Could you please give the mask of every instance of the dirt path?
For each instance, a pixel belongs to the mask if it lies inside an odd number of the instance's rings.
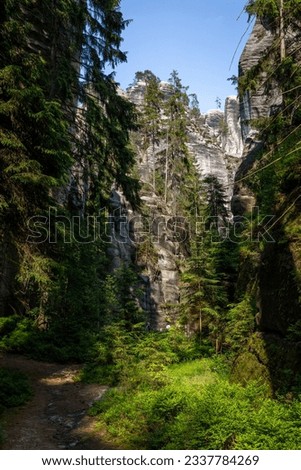
[[[95,430],[95,419],[86,415],[90,405],[102,396],[108,387],[98,385],[78,383],[74,380],[81,367],[77,365],[65,365],[44,363],[25,358],[21,356],[5,355],[0,358],[0,367],[8,367],[20,370],[28,376],[33,389],[33,397],[31,401],[21,407],[7,411],[0,419],[5,432],[5,439],[2,449],[24,449],[28,450],[37,449],[111,449],[102,440],[101,434]]]

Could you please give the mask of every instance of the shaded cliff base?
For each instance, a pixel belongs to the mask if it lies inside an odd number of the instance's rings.
[[[275,334],[270,334],[258,332],[252,335],[244,351],[239,355],[234,363],[232,371],[232,379],[245,385],[253,380],[257,380],[268,387],[270,395],[273,396],[284,393],[289,395],[294,393],[299,394],[301,383],[300,365],[301,361],[301,342],[293,343],[280,337]]]

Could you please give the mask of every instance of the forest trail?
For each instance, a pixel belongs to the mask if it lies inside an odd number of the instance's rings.
[[[32,399],[25,405],[6,411],[1,418],[1,422],[4,429],[4,441],[1,448],[7,450],[17,449],[21,450],[64,449],[111,449],[102,440],[100,432],[95,430],[95,419],[87,415],[87,411],[93,402],[99,399],[106,391],[108,387],[94,384],[86,384],[78,382],[75,379],[81,368],[81,365],[66,365],[40,362],[20,356],[12,355],[2,355],[0,359],[0,367],[6,367],[16,369],[27,375],[31,384],[33,392]]]

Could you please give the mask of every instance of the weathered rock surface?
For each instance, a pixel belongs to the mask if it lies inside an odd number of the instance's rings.
[[[256,153],[260,147],[260,143],[258,140],[258,132],[252,126],[252,121],[261,118],[269,117],[282,103],[282,98],[276,84],[267,86],[267,72],[261,72],[257,85],[252,92],[248,91],[240,98],[240,113],[242,134],[244,147],[242,157],[241,164],[236,173],[231,205],[231,209],[235,217],[239,217],[247,212],[251,212],[256,203],[254,195],[242,180],[254,165]],[[269,21],[257,19],[239,61],[239,77],[244,77],[251,68],[257,66],[266,56],[275,38],[275,33]]]
[[[225,108],[225,112],[218,110],[212,110],[202,116],[204,121],[197,124],[192,121],[189,131],[189,136],[188,147],[195,160],[197,169],[201,179],[209,175],[213,175],[217,177],[223,185],[229,200],[231,199],[235,172],[240,163],[243,149],[242,143],[239,113],[239,103],[237,97],[231,96],[226,99]]]
[[[254,247],[241,265],[237,288],[238,293],[252,292],[256,301],[256,331],[250,337],[246,346],[238,357],[234,366],[233,376],[241,381],[261,380],[269,385],[272,394],[276,391],[290,389],[298,384],[301,359],[300,324],[301,320],[300,289],[301,256],[300,251],[300,238],[296,233],[296,227],[300,226],[300,203],[298,199],[298,186],[291,185],[288,191],[284,193],[276,207],[275,219],[270,230],[268,229],[268,243],[263,244],[262,250]],[[258,134],[252,127],[252,120],[271,116],[281,107],[282,99],[276,83],[266,83],[267,74],[261,71],[256,88],[242,97],[240,105],[244,143],[242,162],[236,174],[236,179],[232,201],[232,211],[237,218],[252,210],[257,200],[244,179],[252,177],[252,173],[258,169],[258,152],[262,147]],[[275,33],[268,22],[257,19],[254,28],[241,57],[240,64],[240,76],[244,76],[250,69],[260,63],[275,40]],[[291,24],[286,31],[285,41],[287,54],[301,63],[298,48],[300,49],[300,39]],[[277,68],[279,60],[270,53],[270,62],[273,69]]]
[[[226,155],[232,156],[238,158],[242,157],[243,148],[243,144],[241,132],[241,121],[239,105],[239,101],[237,96],[230,96],[225,100],[224,123],[224,130],[223,134],[222,143],[223,149]]]
[[[132,260],[139,267],[144,296],[140,303],[142,307],[148,313],[152,328],[161,329],[174,320],[177,313],[177,307],[180,297],[180,263],[188,255],[185,251],[185,240],[189,235],[184,221],[177,219],[177,187],[170,188],[168,203],[164,203],[164,198],[156,193],[153,183],[153,169],[162,167],[162,158],[165,154],[166,144],[163,139],[153,148],[146,149],[139,143],[139,134],[136,139],[137,163],[140,179],[144,186],[141,196],[147,217],[146,221],[141,214],[133,214],[122,194],[114,190],[112,194],[111,204],[112,208],[111,223],[114,236],[110,252],[113,268],[119,267],[122,262],[130,263]],[[211,110],[204,114],[192,117],[187,108],[188,126],[188,141],[187,146],[201,179],[209,175],[217,176],[224,186],[230,202],[235,172],[240,162],[242,153],[242,143],[238,100],[234,95],[226,99],[225,112],[218,110]],[[139,80],[128,88],[125,94],[139,109],[143,106],[146,84],[144,80]],[[160,82],[160,89],[166,98],[170,91],[170,83]],[[121,223],[125,216],[128,220],[127,224]]]
[[[109,222],[109,240],[110,244],[108,249],[108,253],[111,259],[111,269],[113,270],[119,268],[124,263],[129,264],[133,261],[135,254],[135,250],[133,228],[133,213],[128,202],[122,193],[116,189],[112,189],[110,201],[110,214],[108,224]]]
[[[252,93],[248,92],[242,98],[240,104],[240,114],[242,125],[242,131],[244,140],[254,132],[250,123],[250,120],[256,119],[269,116],[273,112],[273,108],[281,105],[282,99],[276,85],[268,88],[266,82],[267,76],[267,72],[262,72],[261,77],[255,89]],[[239,77],[244,76],[250,68],[254,67],[260,63],[266,55],[275,38],[275,34],[269,21],[265,21],[257,19],[253,29],[242,54],[239,63]]]
[[[157,329],[163,329],[169,321],[165,315],[167,306],[176,305],[179,300],[179,273],[178,262],[183,255],[179,242],[175,241],[175,233],[173,229],[174,217],[165,212],[164,214],[159,211],[162,206],[162,200],[154,195],[150,197],[142,195],[142,200],[148,210],[147,216],[132,211],[122,193],[113,189],[111,199],[110,231],[111,237],[111,242],[108,252],[111,258],[111,266],[113,270],[118,268],[124,263],[128,265],[134,263],[140,273],[141,287],[144,294],[139,299],[140,306],[148,315],[151,327]]]
[[[241,134],[241,129],[239,109],[239,99],[235,96],[231,96],[226,99],[224,112],[218,109],[210,110],[206,114],[201,114],[198,119],[191,119],[188,131],[188,148],[195,161],[201,178],[211,175],[217,176],[227,189],[230,198],[232,188],[234,175],[242,156],[243,146]],[[131,101],[139,107],[143,105],[146,83],[138,80],[135,84],[127,89],[126,94]],[[148,156],[147,160],[141,155],[143,161],[139,161],[139,167],[148,174],[151,170],[152,163],[151,156],[147,152],[143,152]],[[167,96],[171,86],[165,82],[160,82],[160,88],[164,95]],[[159,147],[155,150],[157,154],[162,153],[163,148]]]

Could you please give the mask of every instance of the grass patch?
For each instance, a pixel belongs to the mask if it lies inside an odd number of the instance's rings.
[[[150,376],[147,382],[144,377],[139,384],[125,381],[117,387],[110,390],[91,410],[91,414],[98,416],[99,426],[113,443],[120,448],[127,449],[215,449],[225,450],[229,449],[264,450],[301,449],[301,430],[300,425],[301,401],[281,402],[269,398],[266,387],[253,382],[246,387],[228,382],[227,364],[219,358],[203,358],[203,359],[167,366],[160,384]]]
[[[178,328],[171,328],[169,332],[155,333],[128,332],[121,326],[116,325],[107,329],[105,338],[99,345],[97,350],[98,360],[83,371],[82,379],[86,381],[115,384],[89,412],[98,419],[98,426],[105,435],[107,440],[120,449],[147,449],[154,450],[167,449],[274,450],[301,449],[301,402],[297,399],[272,400],[267,385],[256,383],[249,383],[245,386],[231,382],[228,359],[224,356],[213,356],[207,344],[187,338]]]

